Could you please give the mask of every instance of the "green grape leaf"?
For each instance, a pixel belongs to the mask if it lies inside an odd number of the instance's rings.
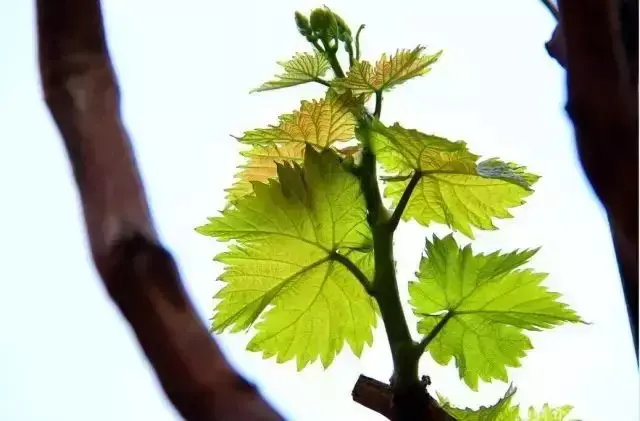
[[[226,284],[215,297],[221,300],[216,306],[212,329],[219,333],[229,328],[233,333],[254,326],[256,333],[248,345],[248,349],[262,352],[264,357],[276,356],[278,363],[296,358],[298,370],[319,358],[325,367],[329,365],[346,341],[354,353],[359,356],[365,345],[373,342],[372,330],[377,324],[377,307],[363,285],[343,263],[346,257],[368,277],[373,271],[370,230],[366,220],[366,209],[357,178],[343,169],[336,153],[332,150],[316,151],[307,144],[303,167],[293,163],[278,164],[278,180],[270,179],[267,184],[254,183],[254,195],[245,196],[217,217],[209,218],[209,223],[195,229],[201,234],[215,237],[223,241],[235,240],[234,244],[215,258],[227,266],[219,279]]]
[[[246,163],[240,166],[241,171],[236,174],[236,180],[233,186],[227,190],[227,200],[230,205],[242,197],[253,193],[253,184],[257,182],[264,183],[277,176],[277,165],[287,161],[292,161],[302,165],[304,161],[305,145],[310,144],[318,147],[331,148],[335,141],[349,140],[353,135],[352,120],[354,115],[349,115],[349,110],[353,112],[363,106],[365,100],[363,96],[355,97],[349,92],[340,95],[331,89],[327,93],[325,99],[313,105],[303,105],[303,112],[282,117],[286,121],[292,120],[297,122],[297,129],[308,132],[314,125],[320,129],[312,136],[296,136],[296,125],[282,124],[280,128],[286,134],[280,139],[274,138],[273,128],[257,130],[247,133],[240,141],[245,141],[251,145],[251,149],[240,153],[247,159]],[[342,157],[351,161],[357,160],[361,149],[359,145],[351,146],[335,147],[334,150]],[[310,118],[313,114],[312,107],[321,110],[316,119]],[[333,131],[322,134],[325,125],[333,125]],[[260,136],[269,138],[260,140]],[[322,114],[322,110],[330,112]],[[343,122],[347,126],[340,126]],[[307,142],[302,141],[307,138]]]
[[[397,50],[396,54],[389,56],[385,54],[373,65],[366,61],[359,61],[355,62],[344,79],[337,79],[332,82],[332,86],[341,89],[350,89],[354,95],[365,94],[389,90],[415,77],[424,75],[430,71],[430,66],[437,61],[441,54],[441,51],[431,55],[424,54],[424,46],[419,46],[411,50],[407,49]]]
[[[494,158],[478,163],[478,156],[469,152],[465,142],[453,142],[443,138],[403,128],[398,123],[388,128],[375,120],[372,129],[372,145],[377,158],[386,170],[395,176],[388,177],[385,195],[397,205],[409,182],[410,174],[417,171],[421,176],[403,214],[403,220],[414,219],[425,227],[434,222],[444,224],[474,239],[473,227],[486,230],[496,229],[491,218],[508,218],[512,217],[507,209],[525,204],[524,199],[532,193],[531,187],[540,177],[526,172],[524,168],[511,163],[505,163]]]
[[[527,421],[568,421],[567,418],[569,414],[573,409],[573,406],[567,405],[557,408],[552,408],[547,404],[545,404],[540,412],[538,412],[532,407],[529,408]]]
[[[557,301],[561,294],[549,291],[541,284],[547,275],[526,269],[518,269],[536,253],[537,249],[517,251],[509,253],[473,254],[469,245],[461,249],[451,234],[442,239],[435,236],[433,242],[426,240],[426,254],[421,261],[417,280],[409,284],[410,301],[415,314],[419,316],[418,331],[431,339],[427,348],[434,360],[444,366],[454,357],[459,375],[471,389],[477,390],[479,380],[488,381],[495,379],[507,381],[507,367],[519,367],[521,359],[532,346],[523,330],[536,331],[550,328],[568,322],[582,322],[581,318],[564,303]]]
[[[280,75],[276,75],[276,79],[265,83],[250,92],[258,92],[278,89],[290,87],[314,81],[318,81],[330,68],[330,64],[323,54],[319,52],[313,53],[297,53],[291,60],[277,63],[284,68],[284,73]]]
[[[535,174],[527,173],[525,167],[519,166],[513,163],[505,163],[496,158],[492,158],[478,163],[477,170],[478,173],[483,176],[495,179],[499,179],[522,186],[523,188],[528,189],[541,178]]]
[[[354,136],[356,121],[350,109],[352,105],[350,101],[342,96],[332,93],[322,100],[302,101],[300,109],[290,114],[282,115],[279,119],[279,124],[270,126],[266,128],[252,130],[244,133],[243,137],[237,138],[241,142],[251,144],[280,143],[305,143],[325,148],[336,142],[350,141]]]
[[[270,179],[277,177],[277,165],[286,162],[293,162],[302,166],[304,162],[304,158],[305,144],[299,143],[290,143],[280,144],[273,143],[269,144],[253,144],[249,150],[241,152],[241,155],[247,158],[247,162],[239,167],[242,170],[235,175],[236,180],[230,188],[226,189],[227,195],[227,201],[231,205],[241,198],[245,196],[253,193],[253,187],[254,183],[266,183]],[[358,160],[362,149],[360,145],[353,145],[333,150],[345,159],[349,159],[353,162]]]
[[[480,407],[479,409],[461,408],[453,407],[446,398],[438,394],[438,398],[442,409],[458,421],[520,421],[519,410],[518,406],[511,405],[516,388],[510,386],[504,397],[503,397],[495,404],[488,407]]]
[[[236,181],[232,187],[227,190],[227,200],[232,203],[249,194],[253,193],[253,183],[257,182],[266,183],[268,180],[277,176],[277,164],[281,164],[286,161],[290,161],[302,164],[304,156],[305,144],[297,143],[291,143],[282,145],[272,144],[268,144],[262,145],[258,144],[252,145],[251,149],[246,151],[241,152],[241,155],[248,159],[246,164],[240,166],[241,170],[236,176]]]
[[[438,394],[441,407],[450,415],[458,421],[524,421],[520,414],[520,410],[518,405],[513,405],[512,402],[516,389],[510,386],[504,397],[499,400],[496,404],[488,407],[481,407],[478,409],[463,408],[458,408],[451,406],[447,399]],[[529,408],[527,421],[567,421],[566,418],[573,408],[569,405],[554,409],[550,408],[546,403],[539,414],[533,408]]]

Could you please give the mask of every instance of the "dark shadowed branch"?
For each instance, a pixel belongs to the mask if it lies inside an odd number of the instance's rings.
[[[118,88],[106,46],[99,0],[37,0],[37,15],[40,69],[45,99],[64,141],[73,170],[83,207],[85,223],[94,263],[111,297],[133,329],[167,396],[185,419],[191,421],[281,420],[280,416],[264,401],[254,387],[232,369],[196,313],[182,285],[178,271],[172,257],[158,242],[129,139],[121,121]]]
[[[567,111],[574,125],[577,149],[581,164],[595,192],[607,213],[622,281],[636,353],[638,345],[638,0],[559,0],[560,22],[547,46],[547,50],[567,70]]]
[[[556,20],[559,20],[559,12],[556,5],[550,0],[541,0],[543,4],[548,10]]]

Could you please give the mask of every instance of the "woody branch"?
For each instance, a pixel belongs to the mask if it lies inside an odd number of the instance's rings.
[[[121,120],[118,88],[106,45],[99,0],[37,0],[37,18],[40,73],[45,100],[63,139],[73,171],[83,207],[85,224],[95,266],[108,292],[134,331],[167,396],[183,417],[189,421],[281,420],[280,416],[264,401],[254,387],[234,371],[197,315],[183,287],[173,258],[158,242],[129,139]]]

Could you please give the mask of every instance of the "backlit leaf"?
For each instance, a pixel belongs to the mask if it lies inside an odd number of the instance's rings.
[[[437,325],[441,329],[430,343],[427,349],[437,363],[445,365],[454,357],[460,376],[472,390],[477,390],[478,380],[489,381],[496,379],[507,381],[507,367],[519,367],[521,359],[532,346],[523,330],[536,331],[553,327],[568,322],[581,322],[580,317],[565,304],[557,301],[561,294],[549,291],[541,285],[546,275],[526,269],[517,269],[532,257],[537,250],[526,250],[507,253],[473,254],[470,245],[460,249],[452,236],[441,239],[434,237],[434,242],[426,241],[426,255],[422,258],[417,280],[410,283],[409,290],[414,313],[420,317],[418,329],[421,334],[429,335]]]
[[[392,174],[385,189],[385,194],[396,205],[408,185],[410,174],[419,170],[421,177],[403,214],[403,220],[414,219],[421,224],[427,226],[434,222],[444,224],[470,237],[474,237],[472,226],[486,230],[496,229],[491,218],[510,218],[509,208],[522,205],[526,197],[532,193],[531,186],[540,177],[526,172],[523,167],[493,159],[477,163],[478,156],[469,152],[463,141],[453,142],[443,138],[403,128],[397,124],[387,127],[376,121],[373,125],[372,144],[377,158],[388,172]]]
[[[263,145],[257,144],[252,146],[250,150],[241,152],[242,155],[248,159],[247,163],[241,166],[241,170],[236,176],[237,180],[231,188],[227,189],[227,201],[233,202],[248,194],[253,193],[253,182],[266,183],[268,180],[277,176],[277,164],[281,164],[287,161],[293,161],[301,164],[303,160],[305,145],[297,143],[291,143],[282,145],[272,144],[267,144]]]
[[[278,62],[284,69],[284,73],[276,76],[276,79],[265,83],[251,92],[255,92],[271,90],[290,87],[314,81],[316,81],[324,75],[330,67],[329,63],[322,53],[317,52],[313,53],[297,53],[291,60],[284,62]]]
[[[277,165],[288,161],[297,163],[302,166],[304,161],[305,144],[299,143],[288,143],[280,144],[272,143],[270,144],[253,144],[249,150],[241,152],[241,155],[247,158],[247,162],[239,167],[242,170],[236,174],[236,180],[232,187],[227,190],[227,201],[231,205],[241,198],[249,194],[253,194],[253,186],[256,182],[261,183],[267,183],[269,179],[277,178]],[[362,149],[360,145],[353,145],[334,150],[340,157],[358,161]]]
[[[574,407],[567,405],[557,408],[552,408],[547,404],[545,404],[540,412],[538,412],[532,407],[529,408],[527,421],[568,421],[567,417]]]
[[[249,144],[288,143],[309,144],[325,148],[336,142],[347,141],[353,139],[356,122],[353,115],[350,111],[350,104],[343,100],[343,97],[332,94],[321,100],[303,101],[299,110],[281,116],[278,125],[273,125],[266,128],[253,130],[246,132],[237,140]]]
[[[447,399],[438,394],[438,396],[441,406],[444,410],[458,421],[521,421],[518,406],[512,406],[511,402],[516,391],[515,387],[510,387],[504,397],[500,399],[497,403],[488,407],[480,407],[479,409],[463,408],[457,408],[452,406]]]
[[[426,74],[430,71],[430,67],[441,56],[441,51],[431,55],[424,54],[424,47],[419,46],[412,50],[404,49],[397,51],[395,55],[388,56],[384,53],[374,66],[366,61],[355,62],[344,79],[337,79],[332,82],[333,86],[344,89],[350,89],[355,95],[389,90],[396,86],[401,84],[412,78]]]
[[[441,406],[444,410],[458,421],[525,421],[521,416],[519,406],[512,403],[516,388],[510,387],[506,394],[494,405],[477,409],[453,407],[446,399],[438,395]],[[566,418],[572,409],[571,405],[553,409],[546,403],[539,414],[534,408],[529,408],[528,415],[526,421],[568,421]]]
[[[260,319],[255,325],[256,332],[247,349],[262,352],[265,357],[276,356],[278,363],[296,358],[299,370],[319,357],[324,366],[328,366],[346,341],[356,355],[360,355],[365,344],[372,344],[372,330],[376,324],[376,306],[356,277],[336,258],[337,252],[347,257],[367,276],[371,276],[373,269],[370,229],[366,221],[366,212],[358,180],[343,169],[336,153],[331,150],[318,151],[306,146],[303,168],[290,162],[278,166],[278,180],[270,179],[268,184],[254,183],[254,195],[246,196],[236,202],[235,207],[226,209],[220,217],[209,218],[209,223],[196,229],[202,234],[216,237],[222,241],[235,240],[228,250],[215,258],[227,266],[220,279],[226,284],[215,297],[220,299],[213,320],[213,328],[217,333],[229,328],[233,331],[247,329]]]

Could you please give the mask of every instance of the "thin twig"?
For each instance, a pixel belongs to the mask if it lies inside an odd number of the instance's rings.
[[[355,47],[356,51],[355,54],[355,58],[356,60],[360,60],[360,52],[361,54],[360,45],[360,39],[361,31],[365,28],[365,24],[361,24],[358,29],[356,33],[355,42]]]
[[[100,5],[97,0],[37,0],[38,43],[40,71],[45,100],[62,136],[74,174],[83,207],[85,223],[94,263],[111,297],[133,329],[167,396],[186,421],[278,420],[282,419],[260,396],[253,387],[233,370],[199,318],[182,285],[178,271],[170,254],[159,245],[130,143],[120,115],[119,91],[105,42]]]
[[[355,60],[354,54],[352,41],[349,41],[349,43],[345,45],[346,50],[348,54],[349,68],[350,70],[352,66],[353,67]]]
[[[558,9],[554,3],[550,0],[541,0],[543,4],[549,11],[553,16],[556,21],[560,21],[560,17]]]

